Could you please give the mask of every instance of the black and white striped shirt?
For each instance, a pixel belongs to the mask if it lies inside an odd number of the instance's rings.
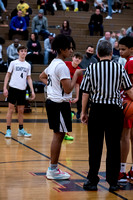
[[[133,86],[132,85],[128,76],[123,66],[120,64],[115,63],[109,60],[104,60],[97,63],[91,64],[91,65],[87,67],[86,72],[81,84],[81,89],[84,93],[88,93],[89,95],[90,100],[94,103],[107,104],[115,104],[120,106],[121,108],[122,104],[120,92],[121,89],[127,90],[131,88]]]

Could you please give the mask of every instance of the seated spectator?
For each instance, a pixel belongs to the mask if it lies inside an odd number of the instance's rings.
[[[128,36],[133,36],[133,26],[131,26],[127,29],[126,34]]]
[[[0,19],[2,19],[2,11],[7,12],[7,11],[4,5],[2,0],[0,0]]]
[[[76,0],[78,3],[78,10],[81,11],[87,11],[85,12],[89,11],[89,3],[85,0]]]
[[[22,12],[22,17],[24,17],[26,21],[27,26],[29,26],[29,21],[30,19],[29,15],[32,14],[32,9],[30,7],[26,2],[25,4],[25,0],[20,0],[20,2],[17,6],[17,8],[18,12],[20,9]]]
[[[112,45],[112,49],[114,46],[114,44],[116,40],[116,38],[112,38],[111,35],[111,33],[107,31],[106,33],[105,31],[105,36],[104,36],[98,40],[96,48],[96,55],[97,53],[98,46],[100,42],[101,41],[106,40],[110,42]]]
[[[38,15],[35,16],[32,20],[32,31],[33,33],[37,33],[39,35],[43,36],[43,39],[46,39],[49,35],[49,31],[47,30],[48,26],[48,21],[46,17],[42,15],[44,14],[44,13],[43,9],[41,9],[38,11]]]
[[[74,12],[78,12],[78,2],[74,0],[60,0],[60,2],[62,6],[63,10],[69,11],[69,7],[67,6],[74,6]]]
[[[41,53],[41,47],[40,43],[37,38],[37,34],[35,33],[31,33],[30,38],[27,44],[28,52],[26,57],[26,61],[30,62],[29,61],[33,64],[43,64],[43,59],[44,59],[42,54]]]
[[[104,4],[103,0],[94,0],[94,6],[95,8],[99,7],[101,11],[102,12],[106,12],[107,7],[108,6]]]
[[[18,59],[19,55],[18,54],[17,48],[22,44],[19,43],[19,39],[15,38],[17,39],[14,39],[14,42],[10,45],[9,45],[7,49],[8,63],[8,67],[10,63],[10,62],[14,60]]]
[[[116,12],[121,13],[122,8],[124,4],[124,1],[118,0],[114,0],[114,3],[112,7],[115,12],[118,13]]]
[[[15,34],[23,35],[24,39],[27,40],[28,40],[28,32],[26,22],[24,18],[23,16],[22,18],[22,11],[18,11],[17,16],[15,16],[11,19],[10,23],[9,38],[11,40],[12,40],[12,36]]]
[[[103,36],[103,24],[102,26],[103,22],[103,17],[100,13],[100,9],[98,8],[97,7],[95,13],[91,15],[90,21],[89,24],[90,36],[93,36],[94,35],[94,31],[99,32],[100,30],[100,36]]]
[[[62,29],[61,27],[60,33],[66,35],[66,36],[70,36],[72,31],[70,27],[69,26],[69,21],[68,20],[64,20],[63,24],[62,25]]]
[[[125,35],[126,37],[126,29],[125,28],[121,28],[120,33],[118,35],[117,33],[118,41],[124,37]]]
[[[56,57],[56,52],[54,51],[53,50],[51,47],[52,40],[54,39],[55,35],[54,33],[50,33],[48,38],[44,40],[44,65],[47,65],[50,61],[48,60],[51,60]]]
[[[119,44],[117,40],[116,40],[114,44],[113,50],[113,54],[112,59],[113,61],[118,62],[120,55],[119,48]]]

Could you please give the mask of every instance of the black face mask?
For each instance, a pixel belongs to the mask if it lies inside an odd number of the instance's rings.
[[[91,58],[90,57],[94,54],[86,52],[87,57]]]
[[[20,1],[21,4],[25,2],[24,1]]]

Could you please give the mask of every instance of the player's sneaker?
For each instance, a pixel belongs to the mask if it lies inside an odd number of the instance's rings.
[[[18,129],[18,135],[16,136],[18,136],[31,137],[32,135],[28,133],[23,129],[19,130],[21,129]]]
[[[123,183],[127,182],[127,177],[126,173],[122,172],[124,173],[120,172],[119,173],[118,181],[119,183]]]
[[[46,171],[46,175],[47,179],[53,179],[57,180],[57,179],[62,180],[65,179],[63,180],[68,179],[70,178],[70,174],[66,173],[67,172],[62,172],[61,170],[57,168],[53,169],[48,168],[47,173]]]
[[[5,138],[11,138],[11,129],[7,129],[5,136]]]
[[[133,172],[131,168],[130,170],[127,174],[127,178],[133,180]]]
[[[64,137],[64,140],[74,140],[74,137],[70,136],[69,133],[66,133]]]

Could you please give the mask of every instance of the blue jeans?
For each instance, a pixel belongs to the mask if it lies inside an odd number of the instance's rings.
[[[49,56],[49,52],[45,50],[44,55],[44,65],[47,65],[48,64]]]
[[[108,0],[108,16],[111,16],[112,18],[112,4],[113,0]]]
[[[40,32],[36,29],[35,28],[34,32],[40,35],[42,35],[44,40],[47,38],[48,38],[48,37],[50,33],[48,30],[44,29],[43,28]]]
[[[100,30],[100,36],[103,36],[103,25],[102,24],[97,27],[92,24],[90,25],[89,26],[90,36],[93,36],[94,35],[94,31],[99,32]]]

